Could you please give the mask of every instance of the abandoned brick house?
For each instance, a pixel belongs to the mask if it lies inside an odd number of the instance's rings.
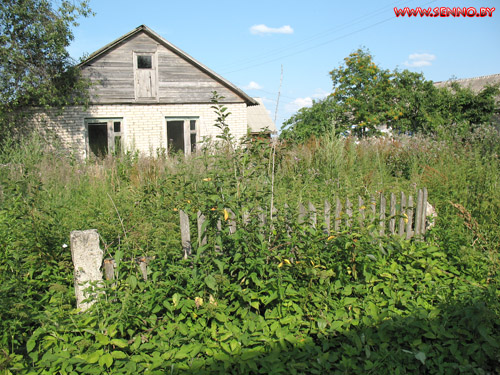
[[[139,151],[146,154],[154,154],[158,150],[180,151],[189,155],[204,138],[216,135],[218,130],[214,125],[216,117],[211,102],[213,90],[225,98],[221,101],[231,113],[227,121],[233,136],[237,139],[250,133],[275,132],[275,126],[261,101],[251,97],[234,85],[167,41],[149,28],[142,25],[93,53],[79,65],[84,75],[91,80],[90,104],[87,108],[79,107],[68,107],[61,112],[49,111],[35,116],[41,127],[56,134],[62,141],[63,145],[84,158],[92,154],[104,154],[122,149]]]

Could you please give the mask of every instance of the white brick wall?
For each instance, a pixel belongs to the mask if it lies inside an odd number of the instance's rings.
[[[87,137],[85,127],[85,119],[91,119],[118,118],[123,119],[122,128],[122,142],[127,150],[138,150],[144,154],[155,154],[158,148],[167,148],[166,123],[166,117],[198,117],[197,128],[198,142],[205,137],[213,137],[218,133],[218,129],[214,126],[216,116],[210,104],[154,104],[134,105],[118,104],[116,105],[93,105],[86,109],[79,107],[68,107],[60,113],[53,111],[37,113],[34,118],[35,125],[39,127],[42,132],[53,132],[58,135],[65,147],[84,157],[87,155]],[[225,104],[231,114],[227,118],[231,133],[238,140],[247,134],[247,108],[245,103]]]

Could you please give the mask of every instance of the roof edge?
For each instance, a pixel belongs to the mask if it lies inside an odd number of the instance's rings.
[[[141,32],[144,32],[154,39],[161,43],[161,44],[200,69],[217,81],[231,90],[247,102],[247,105],[253,106],[260,104],[258,102],[232,83],[198,61],[182,50],[171,43],[151,29],[145,25],[141,25],[133,30],[111,42],[89,55],[84,61],[81,62],[76,66],[81,67],[107,52],[133,36]]]

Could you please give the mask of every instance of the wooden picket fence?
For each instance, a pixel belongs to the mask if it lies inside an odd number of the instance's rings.
[[[319,216],[317,208],[310,201],[306,207],[302,204],[298,205],[297,224],[309,224],[314,228],[321,229],[327,234],[333,234],[338,232],[342,229],[351,227],[353,220],[357,218],[359,226],[363,226],[374,222],[378,223],[380,235],[398,235],[407,239],[424,235],[426,231],[428,189],[424,188],[418,191],[415,205],[413,195],[407,195],[403,192],[397,194],[391,193],[388,202],[384,194],[380,194],[377,198],[372,197],[367,201],[358,196],[356,207],[348,198],[341,200],[338,196],[335,200],[334,207],[328,200],[324,200],[323,215],[323,222],[319,223]],[[184,210],[179,210],[182,249],[185,260],[192,254],[192,246],[190,220],[189,216]],[[202,212],[198,211],[196,217],[197,237],[198,247],[207,243],[207,231],[204,225],[206,217]],[[280,214],[278,210],[274,208],[272,214],[267,215],[261,207],[257,207],[254,212],[257,217],[261,228],[266,227],[266,218],[269,218],[269,228],[272,228],[272,221]],[[237,229],[236,215],[227,207],[228,218],[224,221],[222,217],[217,222],[217,231],[222,231],[223,222],[227,223],[230,235],[235,233]],[[246,212],[242,216],[241,224],[246,225],[250,220],[250,214]],[[284,208],[289,211],[289,206]]]

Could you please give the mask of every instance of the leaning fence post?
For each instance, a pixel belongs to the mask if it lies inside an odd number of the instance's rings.
[[[101,267],[103,260],[103,252],[100,248],[99,243],[99,235],[96,229],[92,229],[81,231],[72,231],[70,235],[70,239],[72,259],[74,267],[74,283],[77,308],[80,308],[82,312],[91,307],[95,302],[92,283],[102,283],[102,278]],[[91,299],[85,302],[83,301]]]
[[[184,259],[187,259],[191,254],[191,242],[190,235],[189,218],[187,214],[182,210],[179,210],[180,222],[181,235],[181,239],[182,247],[184,255]]]
[[[206,220],[206,218],[204,214],[203,215],[201,211],[197,211],[197,219],[198,239],[198,245],[199,247],[203,246],[207,244],[207,241],[206,228],[203,228],[203,225]]]

